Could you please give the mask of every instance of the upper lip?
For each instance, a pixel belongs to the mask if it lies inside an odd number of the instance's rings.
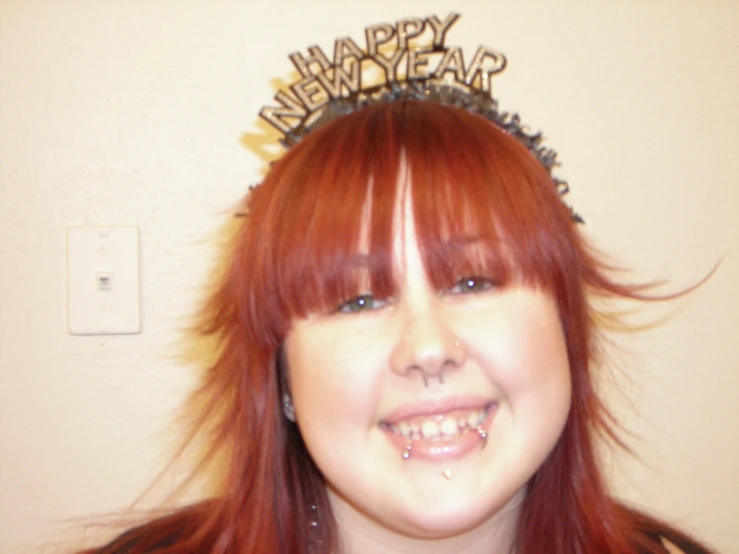
[[[407,419],[418,417],[428,417],[436,415],[442,415],[446,413],[458,410],[480,410],[485,409],[495,402],[494,400],[473,396],[457,396],[437,399],[431,399],[402,405],[395,409],[386,417],[381,421],[391,424]]]

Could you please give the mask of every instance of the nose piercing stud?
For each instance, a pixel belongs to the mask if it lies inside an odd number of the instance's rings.
[[[457,339],[454,344],[455,348],[460,346],[460,341]]]
[[[404,460],[408,460],[410,458],[411,454],[412,441],[410,440],[409,440],[404,452],[403,451],[403,456],[402,454]]]

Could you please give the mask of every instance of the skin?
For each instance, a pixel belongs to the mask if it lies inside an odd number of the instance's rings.
[[[517,516],[526,485],[559,439],[569,411],[571,388],[566,348],[555,300],[544,292],[513,283],[500,287],[489,276],[470,276],[448,290],[434,290],[427,278],[418,248],[411,205],[411,181],[405,167],[401,165],[395,222],[398,232],[393,255],[398,284],[397,298],[344,303],[337,312],[317,314],[295,321],[285,341],[288,380],[299,428],[309,451],[326,478],[330,501],[341,535],[343,552],[354,554],[374,553],[510,552]],[[457,396],[497,402],[485,447],[476,447],[461,457],[443,461],[404,458],[379,424],[400,406]],[[427,374],[429,384],[425,387],[419,367]],[[449,480],[442,475],[447,468],[453,475]],[[438,377],[443,369],[443,385]]]

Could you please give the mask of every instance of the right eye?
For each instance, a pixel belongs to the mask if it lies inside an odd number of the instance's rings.
[[[372,294],[363,294],[349,300],[340,305],[337,309],[337,312],[346,313],[355,313],[375,310],[384,307],[388,304],[388,301],[375,298]]]

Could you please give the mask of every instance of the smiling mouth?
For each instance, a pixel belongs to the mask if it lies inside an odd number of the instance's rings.
[[[472,430],[477,430],[485,423],[491,410],[497,404],[493,403],[480,409],[472,410],[456,410],[442,414],[414,417],[391,423],[384,422],[380,423],[380,427],[409,441],[428,440],[434,442],[439,442],[452,440],[461,436]]]

